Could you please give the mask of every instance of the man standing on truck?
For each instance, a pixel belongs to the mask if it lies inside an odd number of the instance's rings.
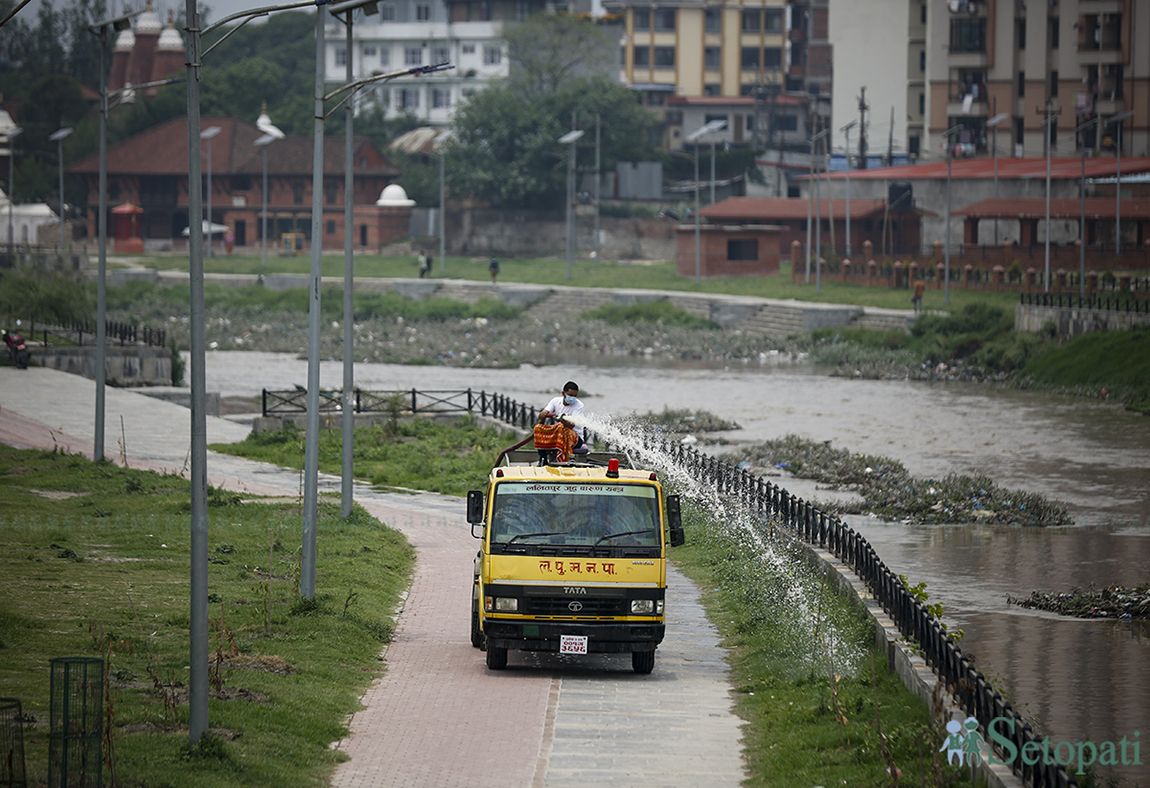
[[[545,419],[552,418],[575,432],[577,440],[572,450],[574,454],[588,454],[590,450],[584,442],[584,428],[573,423],[568,417],[581,415],[584,411],[584,404],[578,399],[579,387],[574,381],[568,381],[563,385],[562,394],[550,400],[539,416],[539,423],[544,423]]]

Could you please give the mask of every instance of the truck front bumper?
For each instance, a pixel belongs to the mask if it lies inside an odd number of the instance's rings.
[[[666,625],[661,622],[622,622],[616,623],[572,622],[527,622],[486,619],[483,627],[487,642],[494,647],[526,651],[558,652],[561,635],[587,636],[589,653],[628,653],[654,650],[664,637]]]

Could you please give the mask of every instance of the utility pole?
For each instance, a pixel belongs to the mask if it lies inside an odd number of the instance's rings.
[[[886,158],[886,166],[889,167],[893,165],[893,140],[894,118],[894,106],[891,107],[890,128],[888,138],[888,146]]]
[[[859,129],[858,166],[859,169],[867,169],[867,132],[866,113],[869,107],[865,99],[866,86],[861,86],[861,93],[858,99],[858,106],[860,114]]]

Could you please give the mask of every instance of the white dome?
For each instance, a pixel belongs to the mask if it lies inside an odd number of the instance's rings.
[[[385,187],[376,203],[377,206],[384,207],[410,207],[415,205],[414,200],[408,199],[405,190],[398,184],[393,183]]]
[[[126,28],[118,34],[114,46],[115,50],[130,50],[134,48],[135,44],[135,36],[132,28]]]
[[[147,0],[146,7],[143,13],[140,14],[136,22],[135,29],[139,32],[155,32],[160,31],[162,27],[158,14],[153,10],[151,0]]]
[[[174,27],[173,23],[169,22],[162,32],[158,42],[158,48],[165,50],[182,50],[184,46],[183,40],[178,32]]]

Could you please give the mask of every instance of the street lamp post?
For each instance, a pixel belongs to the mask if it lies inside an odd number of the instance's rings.
[[[276,140],[282,138],[282,132],[279,137],[269,131],[255,140],[254,144],[262,149],[262,202],[261,225],[261,239],[262,267],[267,268],[267,228],[268,196],[268,176],[267,172],[268,162],[267,146]]]
[[[845,229],[845,257],[849,259],[851,252],[851,224],[850,201],[850,131],[857,125],[857,121],[851,121],[840,129],[845,135],[846,196]]]
[[[566,204],[566,278],[570,281],[573,249],[572,231],[573,227],[573,203],[574,199],[573,182],[575,167],[576,147],[575,143],[583,136],[584,131],[573,129],[561,137],[557,142],[569,145],[567,167]],[[575,126],[575,118],[573,113],[572,126]]]
[[[212,241],[214,227],[212,205],[213,190],[212,183],[212,139],[220,133],[221,128],[217,126],[211,126],[200,132],[200,138],[207,141],[207,194],[206,198],[207,210],[207,254],[209,258],[214,257],[213,245]]]
[[[99,121],[98,230],[97,315],[97,354],[95,370],[95,409],[93,451],[93,461],[104,460],[106,379],[106,266],[107,236],[107,133],[108,99],[105,68],[106,46],[109,26],[114,32],[130,28],[131,19],[137,12],[126,10],[124,14],[89,25],[88,30],[99,37],[99,75],[100,109]]]
[[[439,225],[438,229],[439,241],[439,254],[441,266],[441,273],[445,272],[445,255],[446,251],[445,232],[445,212],[446,208],[445,199],[446,190],[445,183],[445,161],[447,153],[446,143],[453,135],[452,130],[446,130],[438,136],[435,142],[435,146],[439,151],[439,174],[440,178],[439,189]]]
[[[62,128],[50,135],[48,139],[58,143],[58,155],[60,226],[60,258],[63,265],[66,253],[66,224],[64,192],[63,140],[73,133],[72,127]]]
[[[830,132],[828,128],[810,137],[810,173],[808,187],[808,196],[807,235],[805,252],[806,264],[806,283],[810,282],[813,203],[819,199],[815,174],[815,143]],[[821,225],[821,205],[819,211],[820,217],[818,221]]]
[[[1061,109],[1055,111],[1049,101],[1044,111],[1046,118],[1041,124],[1045,131],[1046,174],[1045,187],[1045,237],[1044,256],[1045,260],[1044,275],[1044,292],[1049,292],[1050,274],[1050,245],[1051,227],[1050,223],[1051,189],[1051,129],[1061,113]]]
[[[710,173],[710,200],[709,204],[713,205],[716,200],[716,175],[715,170],[716,140],[712,135],[711,142]],[[726,126],[726,120],[714,121],[717,125],[714,131],[723,130]]]
[[[1084,138],[1081,144],[1081,169],[1080,192],[1080,222],[1079,235],[1080,257],[1080,298],[1085,298],[1085,252],[1086,244],[1085,221],[1085,178],[1086,146]],[[1078,125],[1074,131],[1075,135],[1084,134],[1087,129],[1098,123],[1100,117],[1096,116]]]
[[[8,130],[5,139],[8,149],[9,176],[8,181],[8,249],[10,261],[14,253],[14,247],[13,236],[14,232],[13,211],[14,197],[13,193],[14,187],[14,150],[12,142],[24,129],[16,127]]]
[[[1117,160],[1116,183],[1115,189],[1116,193],[1115,247],[1116,255],[1120,253],[1121,245],[1120,228],[1121,206],[1121,164],[1122,142],[1122,131],[1124,121],[1133,115],[1133,109],[1112,116],[1105,125],[1117,125],[1117,139],[1116,143]]]
[[[947,152],[946,216],[945,224],[944,257],[944,303],[949,304],[950,255],[951,215],[951,189],[953,149],[950,140],[951,136],[965,127],[956,124],[944,133],[944,142]]]
[[[726,119],[719,119],[708,122],[685,138],[686,142],[694,143],[694,179],[695,189],[694,212],[695,254],[696,286],[701,285],[701,227],[699,183],[698,154],[697,140],[708,134],[726,127]],[[712,172],[712,190],[714,181],[713,170]],[[714,157],[712,150],[712,166]]]
[[[993,195],[996,199],[999,195],[998,184],[998,160],[997,137],[997,127],[1010,117],[1007,113],[1000,113],[988,120],[986,125],[993,129],[992,138],[992,148],[994,175],[993,184],[994,186]],[[999,222],[997,212],[994,221],[994,239],[996,248],[999,242]]]

